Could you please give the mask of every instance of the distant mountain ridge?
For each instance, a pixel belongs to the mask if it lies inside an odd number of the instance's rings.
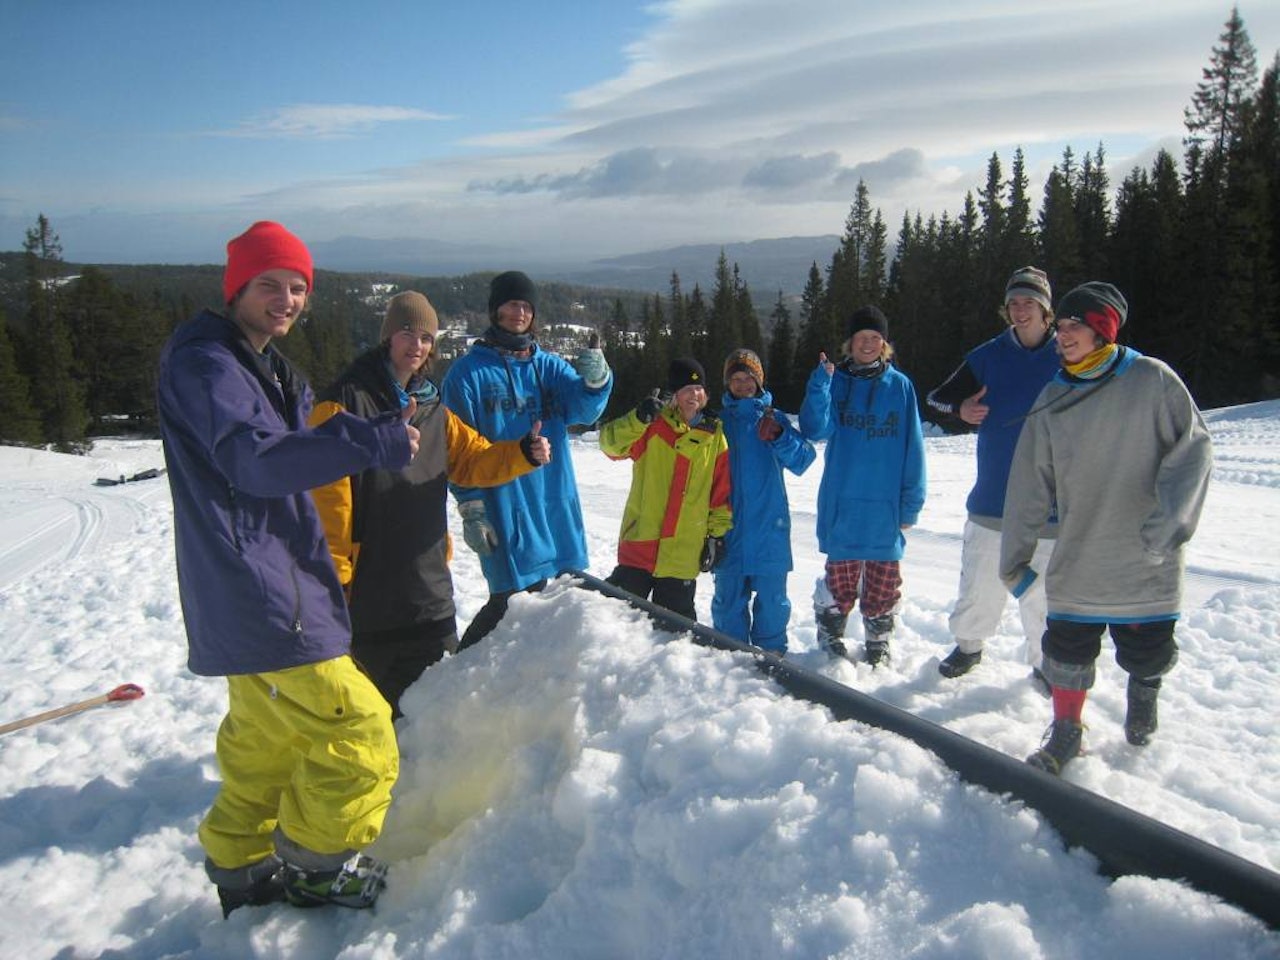
[[[812,263],[825,270],[841,240],[835,235],[752,240],[737,243],[687,245],[581,262],[548,257],[545,253],[483,244],[467,245],[420,239],[375,240],[356,236],[308,243],[318,267],[340,272],[381,272],[419,276],[444,276],[519,268],[539,280],[668,294],[672,272],[678,274],[685,293],[698,284],[705,292],[713,288],[716,265],[722,248],[730,265],[736,264],[759,307],[780,291],[795,296],[803,291]]]
[[[687,245],[599,259],[582,261],[497,245],[452,243],[428,239],[375,239],[351,236],[307,243],[318,268],[339,273],[383,274],[410,277],[450,277],[520,268],[539,281],[668,295],[672,273],[677,273],[686,295],[699,285],[706,295],[714,288],[716,266],[722,249],[731,268],[736,263],[759,311],[766,314],[779,289],[790,297],[798,297],[803,291],[814,262],[824,274],[841,240],[835,235],[765,239],[733,243]],[[23,283],[22,253],[0,253],[0,285]],[[221,263],[182,266],[220,271]],[[116,261],[87,260],[78,262],[129,267]]]

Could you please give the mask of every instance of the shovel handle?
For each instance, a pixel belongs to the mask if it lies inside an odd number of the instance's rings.
[[[0,735],[29,727],[47,721],[70,715],[112,702],[138,699],[144,695],[144,689],[135,684],[127,683],[115,688],[108,693],[8,723],[0,725]]]

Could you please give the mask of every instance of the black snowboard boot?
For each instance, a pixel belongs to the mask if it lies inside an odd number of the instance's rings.
[[[1127,688],[1127,712],[1124,725],[1126,739],[1132,746],[1147,746],[1157,728],[1157,700],[1161,682],[1161,678],[1141,679],[1130,676]]]
[[[843,636],[849,615],[840,613],[838,608],[828,608],[815,611],[815,616],[817,628],[817,637],[819,646],[835,656],[845,658],[849,657],[848,651],[843,641]]]
[[[982,650],[971,653],[966,653],[956,646],[953,650],[938,666],[939,673],[945,678],[956,678],[968,673],[982,661]]]
[[[387,864],[358,853],[337,869],[310,871],[286,864],[283,873],[284,894],[292,905],[300,907],[316,907],[330,904],[359,909],[372,907],[385,886]]]
[[[1041,748],[1027,758],[1026,762],[1030,765],[1058,776],[1065,765],[1081,753],[1083,724],[1065,718],[1052,721]]]
[[[283,883],[283,865],[278,857],[271,855],[262,860],[240,868],[232,869],[219,868],[206,858],[205,865],[206,873],[216,886],[224,919],[241,906],[257,906],[280,902],[285,899]]]
[[[866,662],[873,668],[889,660],[889,650],[890,640],[894,630],[895,621],[893,614],[885,614],[880,616],[871,618],[863,617],[864,633],[864,650]]]

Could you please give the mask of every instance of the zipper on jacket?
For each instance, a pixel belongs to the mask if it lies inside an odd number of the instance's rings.
[[[298,573],[296,565],[291,565],[290,569],[291,579],[293,584],[295,597],[293,616],[293,620],[291,626],[292,631],[297,635],[301,635],[303,631],[303,625],[301,619],[301,593],[298,581]]]
[[[243,553],[242,544],[239,535],[239,510],[235,488],[228,483],[228,497],[229,503],[230,525],[233,544],[237,553]]]

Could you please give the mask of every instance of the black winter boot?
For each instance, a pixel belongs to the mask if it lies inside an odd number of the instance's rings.
[[[982,650],[971,653],[966,653],[956,646],[953,650],[938,666],[939,673],[945,678],[956,678],[968,673],[982,661]]]
[[[1069,719],[1063,718],[1052,721],[1041,748],[1027,758],[1026,762],[1030,765],[1058,776],[1066,763],[1078,756],[1081,751],[1083,725]]]
[[[1124,725],[1126,739],[1133,746],[1144,746],[1149,743],[1158,726],[1157,709],[1157,700],[1162,678],[1141,679],[1130,676],[1127,688],[1127,712]]]

